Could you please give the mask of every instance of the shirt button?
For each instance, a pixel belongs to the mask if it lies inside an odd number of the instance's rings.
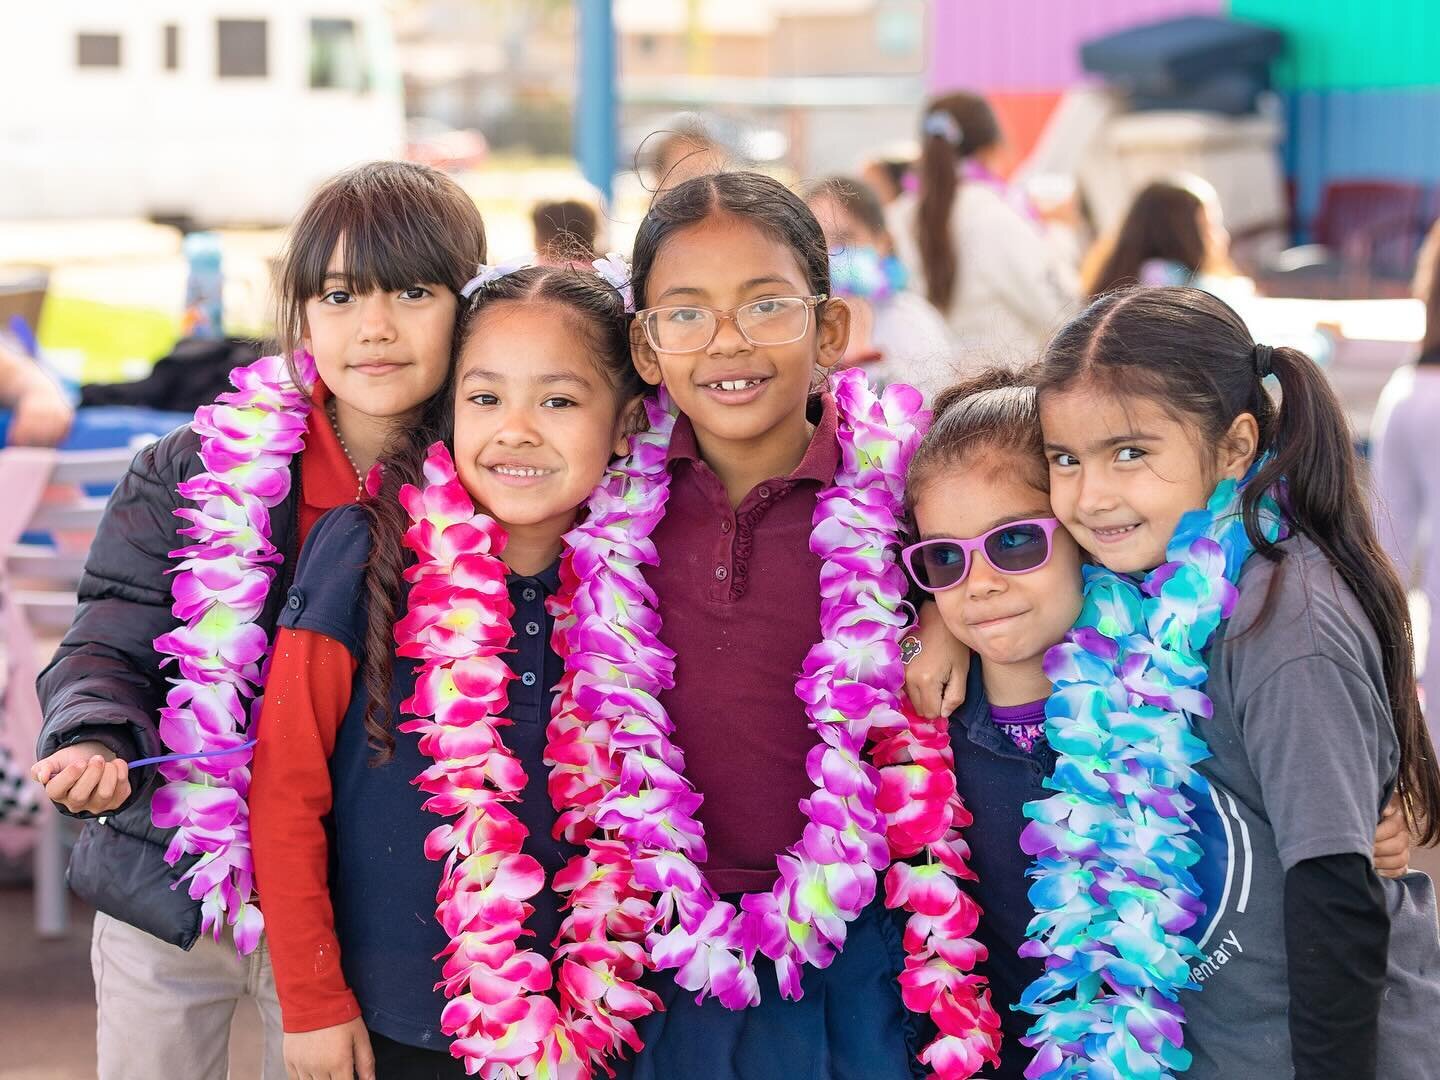
[[[538,635],[540,631],[540,627],[538,623],[530,620],[525,626],[525,631],[527,635],[532,636]]]
[[[727,534],[731,531],[732,525],[729,520],[723,520],[720,527],[723,534]]]
[[[771,495],[771,489],[767,486],[762,486],[757,489],[757,494],[761,500],[768,499]]]
[[[300,596],[293,592],[288,598],[287,603],[289,608],[293,610],[297,610],[301,608],[302,602]]]
[[[527,586],[522,592],[522,596],[525,601],[534,601],[537,596],[536,589]]]
[[[534,686],[537,680],[535,673],[527,671],[522,674],[521,679],[522,684],[527,687]]]
[[[722,565],[716,567],[714,573],[715,578],[720,581],[724,581],[728,576],[728,569]]]

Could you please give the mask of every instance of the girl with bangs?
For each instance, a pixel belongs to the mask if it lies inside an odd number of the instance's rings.
[[[484,223],[469,196],[439,172],[403,162],[378,162],[352,168],[321,187],[294,224],[279,274],[278,353],[231,374],[236,390],[198,412],[194,423],[143,449],[112,496],[84,569],[76,618],[38,685],[45,716],[34,775],[63,812],[87,820],[69,866],[71,888],[97,911],[91,957],[97,989],[99,1074],[102,1078],[225,1077],[233,1009],[243,996],[257,1000],[265,1026],[264,1079],[282,1078],[280,1015],[254,883],[248,816],[250,716],[261,688],[269,643],[302,542],[324,512],[354,500],[389,434],[411,421],[445,378],[460,286],[485,255]]]

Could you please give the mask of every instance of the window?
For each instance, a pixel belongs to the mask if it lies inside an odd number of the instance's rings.
[[[80,32],[77,36],[77,66],[84,68],[118,68],[121,64],[121,37],[117,34],[95,33]]]
[[[362,92],[369,88],[369,74],[358,28],[355,20],[342,18],[316,18],[310,20],[310,87],[317,89],[335,89]]]
[[[164,70],[175,71],[179,69],[179,27],[175,24],[166,24],[163,28],[163,62]]]
[[[218,77],[265,77],[268,73],[268,23],[264,20],[238,19],[219,19],[217,23]]]

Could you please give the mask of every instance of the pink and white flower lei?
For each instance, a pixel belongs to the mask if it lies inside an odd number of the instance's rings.
[[[904,935],[905,969],[899,978],[904,1004],[912,1011],[929,1013],[940,1034],[918,1057],[944,1080],[964,1080],[977,1074],[985,1061],[999,1066],[1000,1022],[984,977],[973,972],[977,961],[986,958],[986,949],[972,938],[982,912],[961,886],[961,880],[976,880],[962,832],[973,820],[958,794],[947,716],[934,719],[919,716],[905,703],[906,727],[879,740],[872,749],[872,759],[880,771],[879,809],[885,815],[891,852],[896,859],[886,876],[886,906],[911,912]],[[923,865],[900,861],[923,852],[928,858]]]
[[[258,621],[283,554],[271,542],[270,511],[289,496],[292,459],[304,446],[315,363],[307,353],[297,352],[294,359],[304,386],[292,382],[283,357],[270,356],[234,370],[229,378],[236,389],[197,411],[191,428],[201,437],[199,456],[206,470],[178,486],[178,494],[196,505],[174,511],[189,524],[178,532],[194,542],[169,554],[181,560],[172,582],[173,613],[184,625],[154,640],[163,667],[174,660],[180,670],[160,714],[159,733],[167,749],[192,759],[163,761],[157,766],[166,782],[152,798],[152,819],[157,828],[176,829],[164,857],[172,865],[188,854],[200,857],[182,876],[191,897],[201,902],[203,930],[218,938],[228,922],[241,955],[254,951],[263,928],[263,918],[256,904],[247,800],[250,778],[247,730],[259,712],[269,642]]]
[[[556,876],[555,889],[572,894],[555,957],[559,978],[542,955],[516,945],[534,908],[526,902],[545,886],[544,868],[522,850],[527,831],[507,805],[523,798],[527,775],[501,738],[510,672],[502,657],[513,635],[505,566],[499,557],[506,536],[495,520],[476,510],[442,444],[431,448],[424,469],[427,483],[423,491],[407,484],[398,497],[413,521],[404,540],[419,560],[404,573],[411,586],[407,613],[394,629],[399,655],[421,660],[415,691],[400,707],[417,718],[398,725],[400,731],[419,733],[419,749],[435,762],[414,781],[429,797],[425,809],[456,818],[433,829],[424,845],[428,858],[445,860],[435,915],[452,941],[443,952],[442,987],[449,1000],[441,1015],[442,1030],[454,1037],[451,1053],[488,1080],[586,1078],[624,1043],[639,1047],[631,1021],[660,1005],[657,998],[633,984],[644,969],[644,954],[636,941],[612,940],[610,934],[638,936],[649,916],[648,904],[636,907],[628,861],[614,845],[595,844]]]
[[[657,969],[675,969],[677,984],[737,1010],[759,1003],[753,960],[757,950],[774,960],[783,997],[801,997],[800,965],[828,966],[845,941],[848,925],[875,897],[878,873],[890,863],[883,818],[877,808],[878,773],[862,757],[871,733],[904,728],[899,702],[903,673],[897,639],[907,619],[902,610],[904,582],[895,558],[907,462],[921,435],[921,395],[907,386],[893,386],[877,398],[858,370],[834,378],[842,459],[833,485],[819,493],[810,548],[821,557],[821,641],[809,651],[796,687],[820,741],[806,759],[815,794],[801,803],[808,820],[801,840],[778,858],[779,879],[770,891],[743,896],[740,908],[721,900],[699,866],[707,856],[701,826],[694,816],[703,799],[684,777],[683,755],[672,740],[673,725],[658,698],[673,685],[674,655],[659,639],[660,615],[641,568],[658,560],[651,535],[663,516],[670,482],[665,459],[675,419],[664,400],[649,404],[651,430],[635,438],[631,455],[615,465],[590,501],[587,519],[568,534],[568,579],[576,584],[570,620],[556,630],[557,650],[565,657],[569,678],[555,704],[551,743],[569,748],[551,776],[563,824],[578,836],[589,826],[614,833],[630,853],[637,885],[657,894],[648,944]]]

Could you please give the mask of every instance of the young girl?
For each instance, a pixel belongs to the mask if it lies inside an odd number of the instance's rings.
[[[905,382],[919,389],[927,399],[954,379],[955,345],[946,322],[926,299],[908,289],[905,269],[893,253],[893,243],[886,227],[881,203],[860,181],[837,175],[806,185],[800,192],[823,228],[830,250],[833,288],[852,306],[852,332],[845,364],[863,363],[871,384],[885,385],[893,381]]]
[[[1043,974],[1041,960],[1025,953],[1026,929],[1034,910],[1027,898],[1029,861],[1021,847],[1027,824],[1024,804],[1049,797],[1045,783],[1057,760],[1045,733],[1046,702],[1052,690],[1044,659],[1070,628],[1081,611],[1081,552],[1073,539],[1053,515],[1034,388],[1020,375],[994,368],[937,396],[932,425],[910,465],[907,492],[921,540],[905,550],[904,558],[920,588],[933,593],[945,623],[976,657],[964,706],[949,720],[949,739],[957,785],[973,824],[963,831],[976,879],[964,886],[982,909],[975,937],[989,954],[976,967],[988,980],[1003,1032],[1000,1067],[983,1075],[1018,1080],[1035,1054],[1024,1042],[1031,1019],[1017,1008],[1027,986]],[[1220,903],[1226,877],[1224,860],[1195,868],[1209,911]],[[1224,837],[1224,825],[1209,803],[1194,794],[1197,823],[1206,836]],[[1398,821],[1392,819],[1376,840],[1377,866]]]
[[[297,1077],[459,1077],[566,1048],[533,1036],[547,1005],[552,944],[561,930],[559,898],[549,887],[574,846],[551,838],[557,818],[540,764],[553,688],[562,676],[547,605],[558,590],[561,541],[614,453],[626,449],[623,425],[641,385],[629,363],[624,307],[617,289],[587,270],[530,268],[483,275],[457,327],[456,365],[422,422],[386,460],[380,497],[327,516],[309,541],[282,617],[260,728],[253,806],[256,855],[284,1024],[286,1065]],[[453,815],[469,805],[457,824],[441,826],[431,811]],[[534,936],[531,951],[514,951],[521,934]],[[510,856],[498,869],[487,863],[508,845]],[[437,439],[454,450],[452,458],[428,448]],[[574,984],[561,978],[562,1003]]]
[[[267,1025],[264,1077],[283,1078],[278,1009],[252,886],[247,816],[248,753],[234,750],[246,741],[246,712],[303,538],[325,510],[356,500],[360,480],[391,430],[409,421],[445,377],[459,288],[485,251],[483,224],[470,198],[442,174],[406,163],[360,165],[322,186],[294,226],[279,278],[281,352],[233,375],[238,390],[139,455],[111,500],[88,558],[76,618],[38,687],[46,718],[34,774],[63,810],[89,819],[70,862],[70,886],[97,909],[92,956],[97,993],[100,1077],[225,1076],[231,1018],[238,998],[256,996]],[[168,753],[208,753],[192,760],[129,768],[128,764]]]
[[[627,567],[623,631],[659,635],[660,653],[633,667],[625,687],[645,690],[648,717],[640,736],[614,739],[626,779],[602,801],[596,817],[632,845],[639,882],[655,890],[661,921],[649,938],[657,973],[647,981],[666,1007],[638,1025],[646,1047],[620,1070],[634,1077],[909,1077],[916,1066],[920,1021],[904,1007],[896,977],[904,962],[899,924],[877,896],[877,873],[887,862],[872,776],[860,757],[867,734],[898,722],[903,579],[887,550],[897,537],[905,460],[916,439],[917,392],[895,386],[875,400],[856,371],[817,393],[816,374],[841,359],[849,325],[845,303],[829,298],[829,258],[821,227],[800,199],[767,176],[724,173],[691,179],[658,199],[642,223],[633,254],[634,362],[647,383],[663,386],[679,415],[654,417],[644,459],[627,464],[639,506],[628,533],[654,550],[636,549]]]
[[[1077,287],[1074,270],[1051,249],[1037,224],[1012,206],[990,181],[989,163],[1002,144],[1001,130],[992,109],[982,97],[964,92],[944,96],[928,104],[922,123],[917,197],[901,196],[890,213],[898,253],[931,303],[946,317],[962,352],[962,360],[973,366],[989,363],[1029,364],[1064,318],[1073,311]]]
[[[1218,196],[1210,185],[1196,176],[1176,181],[1152,181],[1136,195],[1115,235],[1097,244],[1088,258],[1089,269],[1082,272],[1082,289],[1091,299],[1111,290],[1136,284],[1149,285],[1190,284],[1220,293],[1236,272],[1229,258],[1229,236],[1221,222]]]
[[[1023,1001],[1035,1012],[1033,1077],[1056,1077],[1122,1058],[1147,1076],[1189,1069],[1186,1076],[1409,1077],[1436,1075],[1440,956],[1432,884],[1422,873],[1381,881],[1368,859],[1373,822],[1394,789],[1422,843],[1440,834],[1440,778],[1416,700],[1411,633],[1403,591],[1371,528],[1342,412],[1320,371],[1300,352],[1255,345],[1240,317],[1208,293],[1182,287],[1114,293],[1095,302],[1053,339],[1039,371],[1039,401],[1054,514],[1104,569],[1091,572],[1077,632],[1046,664],[1057,689],[1047,705],[1057,795],[1028,807],[1027,849],[1037,855],[1032,949],[1047,965]],[[1196,864],[1225,868],[1220,900],[1200,906]],[[1201,829],[1189,804],[1206,798],[1225,826],[1219,836]],[[1284,395],[1277,409],[1262,384],[1273,373]]]

